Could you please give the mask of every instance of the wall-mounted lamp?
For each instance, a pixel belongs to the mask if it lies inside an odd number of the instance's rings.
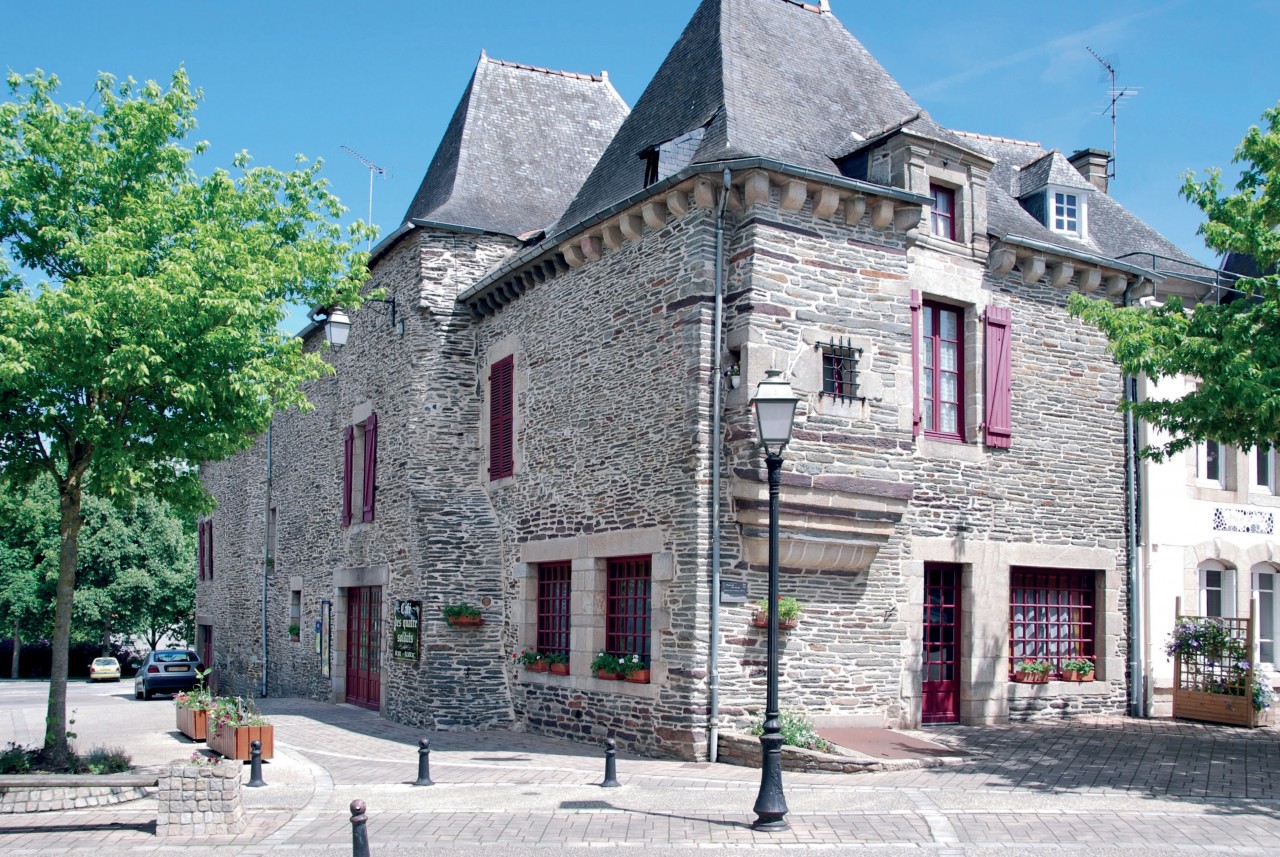
[[[391,325],[396,331],[398,335],[403,336],[405,328],[403,319],[397,319],[396,306],[396,299],[394,297],[387,299],[382,299],[370,298],[366,299],[366,303],[377,303],[389,306],[389,320]]]
[[[328,312],[324,323],[326,339],[333,346],[342,346],[346,344],[351,326],[351,321],[345,310],[335,307]]]

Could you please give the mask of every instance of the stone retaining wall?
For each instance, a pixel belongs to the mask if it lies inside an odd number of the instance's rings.
[[[184,836],[240,833],[245,829],[246,821],[242,799],[240,779],[243,767],[240,763],[225,762],[212,766],[178,765],[168,767],[159,779],[157,836]]]
[[[924,759],[881,760],[863,756],[854,756],[822,752],[784,745],[782,749],[782,765],[784,770],[796,772],[857,773],[936,767],[955,763],[960,760],[954,757],[943,757]],[[733,734],[719,734],[717,762],[752,768],[760,768],[763,761],[759,737]]]
[[[155,793],[155,787],[88,786],[83,787],[31,788],[12,788],[0,786],[0,814],[43,812],[108,806],[149,797]]]

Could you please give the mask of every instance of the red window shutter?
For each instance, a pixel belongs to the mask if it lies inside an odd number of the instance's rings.
[[[206,557],[207,579],[212,580],[214,576],[214,537],[213,520],[211,519],[206,522]]]
[[[1011,325],[1012,317],[1010,308],[992,306],[987,309],[985,317],[986,337],[985,391],[986,407],[986,444],[993,447],[1007,448],[1011,446],[1012,421],[1011,384]]]
[[[374,502],[376,486],[376,477],[377,419],[376,414],[371,414],[365,424],[364,447],[364,464],[362,522],[372,522],[374,518]]]
[[[918,290],[913,289],[910,293],[911,352],[912,366],[912,436],[917,436],[921,433],[922,415],[920,395],[921,353],[921,296]]]
[[[349,425],[345,428],[344,439],[343,473],[342,494],[342,526],[350,526],[352,519],[351,494],[352,486],[354,427]]]
[[[198,521],[197,540],[198,579],[205,580],[205,563],[206,559],[205,552],[205,521]]]
[[[491,481],[513,475],[513,428],[514,400],[513,391],[514,357],[509,356],[492,365],[490,375],[490,453],[489,474]]]

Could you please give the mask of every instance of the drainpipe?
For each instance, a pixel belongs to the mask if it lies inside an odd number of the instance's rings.
[[[711,447],[712,478],[711,483],[711,540],[712,544],[711,569],[709,665],[709,707],[708,758],[711,763],[717,762],[718,752],[719,682],[718,660],[720,604],[719,599],[721,570],[720,479],[723,441],[721,428],[723,376],[722,370],[723,306],[725,270],[724,257],[724,216],[731,185],[731,172],[727,167],[723,173],[723,187],[717,203],[715,241],[715,285],[713,352],[713,407]]]
[[[261,648],[262,670],[260,697],[268,696],[268,628],[267,624],[268,576],[271,565],[270,544],[270,522],[272,495],[272,424],[269,423],[266,435],[266,451],[267,455],[265,491],[264,544],[262,581],[261,616]]]
[[[1139,522],[1140,482],[1138,448],[1138,417],[1130,411],[1125,416],[1126,521],[1129,606],[1129,668],[1130,672],[1129,709],[1130,716],[1142,718],[1148,716],[1146,701],[1146,684],[1147,680],[1145,615],[1146,603],[1143,557],[1140,553]],[[1131,406],[1137,401],[1137,380],[1136,376],[1124,375],[1123,380],[1123,393],[1126,402]],[[1130,306],[1134,286],[1124,292],[1123,305]]]

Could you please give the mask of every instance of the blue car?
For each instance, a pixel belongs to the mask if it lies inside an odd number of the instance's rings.
[[[190,691],[196,687],[203,665],[196,652],[188,650],[166,650],[150,652],[143,661],[135,677],[135,698],[149,700],[156,693],[165,693],[170,694],[182,691]]]

